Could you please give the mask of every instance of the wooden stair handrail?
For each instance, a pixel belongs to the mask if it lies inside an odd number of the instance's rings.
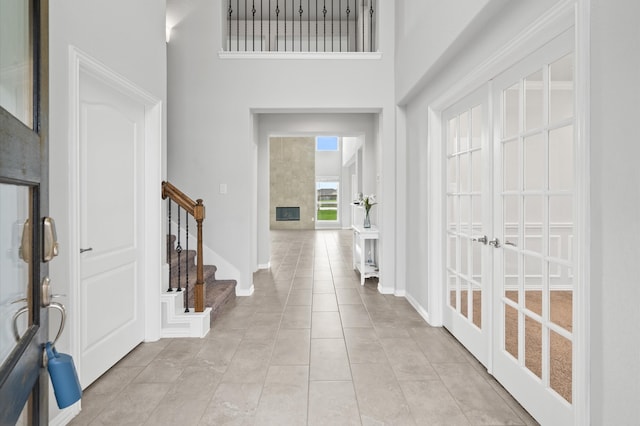
[[[205,298],[204,291],[203,262],[202,223],[205,217],[205,209],[202,199],[197,199],[195,202],[189,197],[176,187],[167,181],[162,181],[162,199],[168,198],[175,202],[189,213],[195,219],[197,226],[197,266],[196,264],[197,274],[194,292],[194,296],[195,312],[204,312],[204,302]]]

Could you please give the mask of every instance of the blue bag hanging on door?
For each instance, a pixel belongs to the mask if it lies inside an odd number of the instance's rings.
[[[45,348],[48,359],[47,364],[48,371],[51,379],[57,404],[60,409],[66,408],[79,400],[82,395],[82,391],[72,357],[67,354],[57,352],[50,342],[47,342]]]

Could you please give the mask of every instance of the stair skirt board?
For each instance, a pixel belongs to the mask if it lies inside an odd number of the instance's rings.
[[[189,321],[196,322],[201,321],[185,319],[204,314],[193,312],[194,300],[194,290],[197,272],[195,260],[197,253],[193,250],[183,250],[180,255],[180,269],[178,273],[178,255],[175,249],[175,236],[171,235],[166,237],[172,250],[170,254],[171,270],[169,281],[174,291],[162,293],[163,305],[163,334],[167,324],[167,332],[173,333],[190,328]],[[236,296],[235,289],[237,284],[235,280],[217,280],[215,276],[217,269],[215,265],[203,265],[203,272],[205,299],[205,312],[209,310],[207,331],[221,308]],[[187,273],[189,278],[187,306],[191,307],[192,313],[184,313],[184,296]],[[181,293],[174,290],[178,288],[178,278],[180,278]],[[205,330],[201,326],[197,325],[196,330]],[[164,337],[175,337],[168,335]],[[167,299],[166,306],[164,300]]]
[[[185,313],[183,305],[184,293],[180,292],[166,292],[161,295],[161,313],[162,319],[161,338],[178,337],[197,337],[201,338],[206,336],[210,329],[212,310],[211,308],[205,308],[204,312],[198,313],[193,312]]]

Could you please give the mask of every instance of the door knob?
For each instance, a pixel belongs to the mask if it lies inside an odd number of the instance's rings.
[[[497,238],[491,239],[493,240],[488,241],[488,244],[494,246],[494,248],[498,248],[502,245],[500,245],[500,240]]]
[[[487,236],[485,235],[481,237],[473,237],[471,240],[473,241],[482,243],[486,245],[488,242]]]

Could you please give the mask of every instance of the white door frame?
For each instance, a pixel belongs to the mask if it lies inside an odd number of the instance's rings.
[[[70,237],[69,243],[70,263],[70,307],[71,353],[75,355],[79,370],[82,361],[80,357],[81,328],[77,321],[80,316],[80,270],[81,266],[80,251],[80,145],[80,80],[82,75],[90,75],[117,89],[133,100],[145,105],[144,174],[143,192],[144,196],[145,220],[143,226],[142,252],[144,309],[144,341],[154,341],[160,338],[161,321],[160,298],[162,283],[162,213],[161,186],[162,134],[162,101],[156,98],[103,64],[75,47],[69,46],[69,97],[70,101],[69,146],[69,211],[68,226]]]
[[[445,295],[443,290],[446,242],[442,231],[446,225],[445,206],[442,202],[445,178],[444,155],[442,139],[442,112],[461,98],[490,81],[494,77],[568,29],[573,28],[575,32],[576,73],[575,77],[577,150],[576,163],[576,194],[577,222],[575,226],[576,238],[575,288],[578,295],[574,301],[574,324],[579,324],[575,332],[573,368],[574,372],[573,399],[575,425],[589,424],[590,413],[589,406],[590,385],[589,376],[590,359],[589,355],[590,337],[588,312],[590,274],[589,267],[589,178],[590,174],[589,159],[588,117],[590,108],[589,99],[589,0],[563,0],[550,9],[501,49],[482,63],[431,103],[428,108],[428,170],[430,170],[427,189],[429,210],[427,214],[428,228],[428,318],[431,325],[442,326]],[[490,351],[488,370],[491,374],[492,355]],[[490,98],[490,114],[493,109]]]

